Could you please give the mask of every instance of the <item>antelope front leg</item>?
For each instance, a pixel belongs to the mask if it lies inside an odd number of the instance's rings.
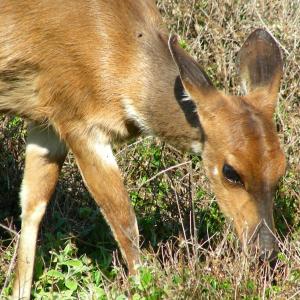
[[[100,141],[90,140],[68,140],[69,145],[73,152],[85,183],[90,192],[99,206],[114,235],[114,236],[120,247],[123,256],[127,262],[130,274],[135,274],[135,267],[139,262],[139,235],[136,218],[135,214],[128,198],[127,192],[124,187],[122,178],[109,143],[102,137]]]
[[[28,129],[28,137],[26,151],[25,170],[20,194],[22,211],[22,224],[18,252],[16,271],[16,276],[13,289],[13,299],[20,299],[24,300],[30,299],[31,286],[33,273],[36,244],[37,236],[40,222],[44,214],[47,205],[55,188],[58,178],[59,173],[67,152],[65,146],[56,135],[51,128],[42,128],[37,125],[31,124]]]

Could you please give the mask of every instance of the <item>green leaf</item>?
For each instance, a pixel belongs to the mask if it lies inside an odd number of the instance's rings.
[[[100,282],[102,277],[101,274],[101,272],[99,271],[95,271],[94,274],[94,278],[96,285],[99,285]]]
[[[98,298],[96,299],[105,299],[106,294],[104,289],[103,289],[99,287],[93,287],[93,289]]]
[[[153,277],[149,270],[144,270],[144,271],[141,277],[141,280],[143,287],[148,287],[148,286],[151,282]]]
[[[68,260],[64,262],[60,263],[63,265],[70,266],[78,268],[82,268],[83,267],[83,263],[80,260],[76,259],[71,259],[73,260]]]
[[[124,295],[122,294],[118,296],[117,296],[116,300],[125,300],[128,298]]]
[[[73,280],[69,279],[66,279],[65,281],[65,285],[69,290],[76,291],[78,286],[77,282]]]
[[[140,294],[135,293],[132,298],[132,300],[142,300],[145,298],[139,295]]]
[[[37,280],[41,275],[42,277],[43,271],[43,261],[40,256],[37,256],[35,263],[34,270],[34,276]]]
[[[46,274],[47,276],[55,278],[60,279],[64,277],[62,273],[60,271],[54,270],[49,270]]]
[[[187,42],[185,40],[181,39],[179,41],[179,46],[180,44],[181,48],[186,49],[187,47]]]

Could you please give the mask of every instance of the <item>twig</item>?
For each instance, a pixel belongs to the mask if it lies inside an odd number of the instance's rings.
[[[19,237],[19,233],[12,229],[0,223],[0,227],[1,227],[6,230],[13,234],[15,236]]]
[[[11,259],[7,273],[3,287],[0,294],[0,299],[3,299],[3,296],[5,288],[8,286],[10,278],[11,278],[11,274],[15,265],[15,261],[16,261],[18,247],[19,241],[19,233],[18,233],[14,231],[16,233],[14,239],[16,239],[16,242],[12,259]],[[5,228],[7,226],[0,224],[1,227]]]
[[[171,170],[182,166],[191,163],[191,159],[190,161],[184,162],[170,167],[159,172],[155,175],[150,178],[140,185],[138,189],[139,189],[145,185],[146,184],[153,180],[157,177]]]
[[[144,141],[149,139],[153,137],[152,136],[149,136],[145,137],[141,139],[139,139],[139,140],[128,145],[119,151],[115,154],[116,158],[118,156],[125,151],[130,148],[136,145],[144,142]]]
[[[183,220],[180,208],[179,202],[178,195],[175,188],[171,182],[171,185],[174,191],[175,195],[176,202],[179,215],[179,218],[183,233],[186,249],[187,250],[188,260],[190,268],[192,268],[191,256],[190,253],[189,249],[188,242],[186,234]]]
[[[295,299],[296,299],[296,296],[300,294],[300,290],[298,291],[292,295],[292,296],[288,298],[288,300]]]

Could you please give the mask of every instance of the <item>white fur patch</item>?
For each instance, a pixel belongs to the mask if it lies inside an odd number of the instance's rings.
[[[34,222],[38,222],[38,225],[45,212],[47,206],[47,202],[42,202],[38,204],[34,209],[30,217],[30,219]]]
[[[26,151],[35,153],[41,156],[48,156],[48,155],[56,157],[62,157],[66,155],[67,150],[65,145],[63,141],[61,141],[57,134],[51,126],[46,128],[42,126],[35,123],[30,123],[28,126],[28,135],[27,142]]]
[[[43,216],[47,205],[47,202],[42,202],[40,203],[34,207],[34,209],[30,211],[30,215],[26,215],[27,218],[30,218],[26,221],[31,220],[29,221],[35,223],[38,222],[38,224],[40,220]],[[21,187],[20,196],[22,211],[21,219],[22,217],[22,220],[25,216],[27,210],[26,206],[28,205],[26,204],[30,202],[29,196],[30,198],[30,190],[24,181]]]
[[[32,143],[31,143],[26,146],[26,152],[34,152],[40,155],[45,156],[49,154],[49,150],[47,148],[39,146],[39,145]]]
[[[88,141],[88,145],[87,145],[91,152],[95,154],[99,157],[99,162],[101,162],[108,166],[115,167],[113,168],[118,168],[117,163],[112,150],[109,137],[102,131],[98,129],[94,129],[90,136]]]
[[[184,90],[183,93],[183,98],[182,96],[181,101],[192,101],[192,99],[188,93]]]
[[[192,142],[191,146],[191,150],[195,153],[200,153],[202,149],[202,145],[201,142]]]
[[[98,142],[93,145],[93,147],[94,149],[97,154],[102,159],[104,163],[112,167],[116,167],[117,169],[117,163],[116,161],[110,145],[104,143]]]
[[[29,190],[24,182],[23,182],[21,186],[20,194],[19,195],[22,209],[24,206],[25,208],[26,201],[29,197]],[[23,213],[23,208],[22,211]]]
[[[132,120],[137,123],[137,124],[142,130],[149,131],[149,127],[147,126],[146,121],[136,109],[134,105],[132,100],[126,97],[125,97],[122,99],[122,103],[127,116],[130,120]]]
[[[217,166],[215,166],[212,170],[212,175],[215,176],[219,175],[219,172]]]

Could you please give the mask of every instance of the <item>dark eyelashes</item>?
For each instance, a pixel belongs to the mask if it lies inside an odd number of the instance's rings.
[[[238,173],[233,167],[226,163],[223,165],[222,172],[222,173],[225,179],[228,181],[233,184],[238,184],[243,185],[243,182],[240,175]]]

